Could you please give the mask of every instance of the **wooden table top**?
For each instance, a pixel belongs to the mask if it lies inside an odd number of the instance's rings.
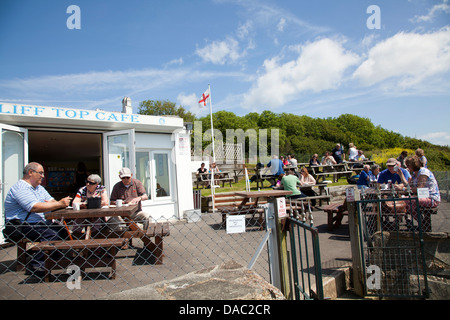
[[[88,218],[97,218],[109,216],[129,216],[138,210],[138,205],[129,205],[127,206],[118,207],[114,206],[111,206],[107,208],[89,209],[81,209],[77,211],[70,208],[59,210],[45,214],[45,219],[65,219]]]
[[[249,192],[243,191],[239,191],[235,192],[236,195],[241,196],[248,198],[274,197],[283,196],[292,194],[292,191],[282,190],[264,190],[262,191],[253,191]]]

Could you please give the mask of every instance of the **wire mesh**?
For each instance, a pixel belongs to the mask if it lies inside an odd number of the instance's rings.
[[[424,208],[419,206],[418,197],[405,196],[401,197],[394,190],[365,189],[361,194],[362,201],[358,201],[358,209],[361,215],[361,222],[360,226],[363,242],[364,259],[367,284],[367,294],[386,297],[402,297],[406,298],[417,297],[425,297],[427,293],[427,286],[426,271],[422,233],[431,231],[431,214],[437,208]]]
[[[185,274],[214,266],[232,260],[244,266],[248,265],[265,234],[264,218],[253,219],[255,210],[233,212],[246,215],[246,233],[228,233],[225,224],[226,213],[219,212],[202,214],[197,209],[191,213],[200,215],[187,220],[169,219],[158,219],[147,224],[140,224],[143,229],[154,223],[169,225],[170,234],[158,238],[158,231],[151,238],[151,245],[146,237],[132,232],[121,222],[95,221],[78,221],[65,225],[60,222],[56,225],[63,230],[70,229],[70,235],[62,240],[51,240],[43,242],[38,239],[16,239],[3,245],[0,250],[0,299],[102,299],[114,293],[162,281],[167,281]],[[270,281],[268,254],[261,254],[252,269],[266,280]],[[42,265],[38,268],[31,268],[37,261]],[[89,232],[91,241],[85,239]],[[267,244],[263,248],[267,253]]]

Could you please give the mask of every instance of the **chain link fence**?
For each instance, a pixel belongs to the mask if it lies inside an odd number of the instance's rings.
[[[265,235],[265,226],[261,227],[259,220],[247,219],[246,233],[227,233],[221,213],[201,213],[195,209],[188,220],[158,219],[158,225],[166,227],[154,232],[151,245],[124,229],[124,224],[107,224],[103,221],[89,222],[79,221],[75,224],[57,222],[59,231],[70,230],[70,235],[63,240],[42,242],[37,239],[19,238],[2,245],[0,251],[0,300],[15,299],[102,299],[114,293],[162,281],[166,281],[189,273],[211,267],[232,260],[244,266],[248,266]],[[264,248],[251,269],[270,282],[270,274],[266,244]],[[36,269],[30,268],[39,261],[43,267]],[[90,233],[90,240],[85,240],[86,232]],[[21,226],[12,226],[22,231]]]

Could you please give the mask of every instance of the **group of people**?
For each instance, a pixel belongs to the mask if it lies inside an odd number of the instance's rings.
[[[367,188],[372,184],[378,184],[390,186],[398,191],[409,191],[416,195],[419,188],[427,189],[427,197],[418,197],[419,207],[424,208],[435,208],[439,206],[441,200],[440,193],[437,181],[433,173],[426,167],[427,162],[422,149],[417,149],[414,156],[408,156],[403,151],[399,158],[388,158],[386,165],[387,169],[379,172],[380,169],[378,165],[372,166],[371,171],[368,165],[365,165],[357,183],[359,188]],[[407,203],[407,212],[410,212],[415,219],[417,219],[417,215],[415,206],[416,202],[412,201]]]
[[[84,186],[80,188],[74,198],[67,196],[58,201],[53,198],[42,185],[45,175],[43,166],[36,162],[31,162],[24,167],[22,178],[11,187],[7,194],[4,202],[6,226],[3,233],[6,239],[12,239],[11,231],[17,233],[17,226],[19,226],[23,237],[35,242],[69,239],[69,235],[66,228],[58,222],[53,222],[45,218],[45,213],[67,207],[71,204],[79,203],[84,205],[89,198],[101,198],[101,206],[106,206],[110,203],[115,204],[116,199],[122,199],[124,203],[139,205],[138,211],[131,217],[136,221],[145,223],[149,218],[149,214],[142,211],[141,202],[149,198],[141,181],[133,178],[130,168],[122,168],[119,173],[120,182],[115,184],[111,193],[110,199],[108,199],[105,187],[101,184],[101,177],[96,174],[91,174],[86,178]],[[41,252],[36,252],[26,269],[30,272],[36,274],[45,272],[43,264],[45,255]],[[112,220],[108,220],[108,226],[114,227]]]
[[[340,143],[337,143],[335,147],[330,151],[326,151],[320,161],[318,154],[314,154],[310,159],[309,164],[311,166],[328,165],[332,165],[342,163],[345,159],[346,155],[344,152],[343,148]],[[357,149],[353,143],[349,143],[348,160],[350,162],[358,162],[366,160],[363,150]]]
[[[211,179],[211,174],[215,175],[214,176],[214,179],[220,179],[222,176],[220,172],[222,172],[221,171],[215,162],[212,162],[209,166],[209,171],[208,171],[204,162],[202,162],[200,168],[198,168],[196,172],[197,180],[198,181],[203,183],[206,188],[210,188],[211,186],[208,180],[203,180],[201,176],[203,174],[209,173],[208,178],[209,179]],[[217,185],[214,186],[217,187]]]

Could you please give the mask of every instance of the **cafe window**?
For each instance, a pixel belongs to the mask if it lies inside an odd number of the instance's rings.
[[[171,187],[171,171],[170,152],[168,151],[152,150],[136,150],[136,178],[142,182],[146,190],[150,200],[161,199],[166,199],[170,198],[172,193]]]

